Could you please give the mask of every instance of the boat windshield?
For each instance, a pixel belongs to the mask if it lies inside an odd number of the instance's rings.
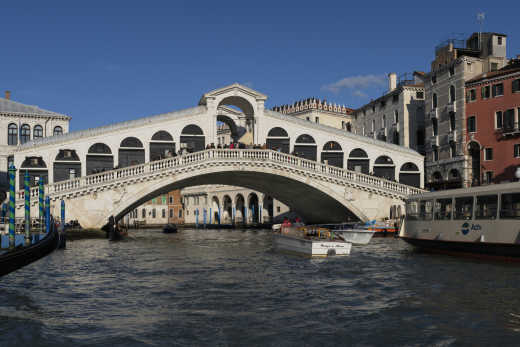
[[[446,198],[444,199],[437,199],[435,203],[435,219],[438,220],[451,220],[452,212],[453,205],[452,198]]]
[[[472,197],[458,197],[460,198],[455,198],[455,210],[454,219],[457,220],[468,220],[472,219],[473,211],[473,202],[474,198]]]
[[[513,193],[509,194],[502,194],[501,198],[501,202],[500,219],[520,219],[520,193]]]
[[[496,219],[497,215],[498,197],[497,195],[488,195],[484,196],[477,196],[476,204],[475,219]]]

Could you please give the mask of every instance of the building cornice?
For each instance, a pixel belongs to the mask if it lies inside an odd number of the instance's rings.
[[[54,114],[38,114],[34,113],[14,112],[10,112],[0,111],[0,116],[18,118],[23,118],[44,119],[50,119],[63,120],[67,121],[71,120],[71,117],[66,115]]]

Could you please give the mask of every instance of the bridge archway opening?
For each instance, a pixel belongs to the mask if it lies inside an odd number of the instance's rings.
[[[349,153],[349,157],[347,161],[347,168],[350,170],[366,174],[369,174],[370,169],[369,168],[369,159],[367,153],[363,149],[359,148],[355,148]]]
[[[181,133],[180,140],[180,145],[181,149],[185,149],[189,152],[195,152],[200,151],[205,149],[205,137],[203,132],[201,128],[195,124],[191,124],[184,127]]]
[[[220,204],[219,200],[217,196],[214,196],[213,195],[211,207],[212,205],[213,223],[216,224],[220,224],[221,217],[220,214]]]
[[[150,161],[154,161],[163,159],[175,156],[176,152],[175,143],[172,135],[168,132],[164,130],[160,130],[153,135],[150,142],[149,148],[150,152]]]
[[[231,224],[232,222],[232,200],[230,196],[228,195],[224,195],[223,200],[223,202],[222,221],[227,224]]]
[[[245,223],[245,200],[242,194],[237,194],[236,198],[235,199],[235,222],[238,223]]]
[[[264,195],[263,204],[263,212],[264,210],[263,217],[263,222],[267,221],[268,222],[272,222],[274,217],[274,208],[273,199],[272,197],[268,195]]]
[[[254,116],[254,107],[248,100],[240,96],[230,96],[221,100],[218,105],[217,109],[221,106],[228,106],[237,113],[237,119],[241,124],[236,124],[236,122],[228,116],[222,115],[217,115],[217,122],[222,122],[227,125],[231,131],[231,137],[234,142],[241,142],[245,144],[254,144],[254,138],[255,125]],[[240,122],[240,118],[242,118],[243,122]]]
[[[19,189],[24,189],[24,182],[25,172],[27,171],[29,175],[29,185],[32,187],[39,185],[40,180],[43,180],[44,184],[48,183],[48,173],[47,166],[45,162],[42,157],[30,156],[25,158],[20,167],[19,174]]]
[[[374,165],[374,176],[380,177],[383,178],[390,180],[395,180],[395,165],[390,157],[386,156],[382,155],[384,156],[380,156],[375,160]]]
[[[328,141],[323,147],[321,155],[321,163],[328,163],[328,165],[335,166],[343,169],[343,162],[344,154],[341,146],[338,142],[334,141]]]
[[[86,157],[86,163],[87,175],[93,174],[114,169],[114,161],[113,157],[112,152],[109,146],[103,143],[95,143],[89,147],[88,153]]]
[[[399,182],[405,184],[419,188],[420,186],[420,173],[419,169],[414,163],[408,162],[401,166],[399,176]]]
[[[258,197],[256,193],[250,193],[248,197],[248,206],[250,214],[250,216],[248,217],[252,224],[253,223],[258,223],[260,222],[259,213],[259,201]]]
[[[274,127],[268,132],[266,140],[266,145],[268,149],[279,150],[284,153],[290,153],[290,139],[286,130],[280,127]]]
[[[127,137],[120,142],[119,153],[119,160],[118,164],[119,168],[131,166],[141,164],[145,162],[145,154],[144,147],[142,143],[138,138],[134,137]]]
[[[219,114],[217,117],[217,144],[220,144],[221,146],[228,145],[232,142],[239,142],[240,138],[246,133],[246,129],[237,125],[234,120],[230,117],[226,115]]]
[[[305,134],[301,134],[303,135],[298,136],[295,143],[294,147],[294,151],[295,155],[303,158],[315,161],[317,160],[317,147],[316,143],[314,139],[311,135]]]
[[[81,163],[80,159],[75,150],[69,149],[61,149],[57,155],[55,159],[53,171],[54,178],[54,182],[57,182],[71,179],[81,177]]]

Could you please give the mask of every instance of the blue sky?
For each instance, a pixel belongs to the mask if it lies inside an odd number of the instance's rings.
[[[0,91],[12,90],[12,99],[73,116],[70,130],[77,130],[195,106],[203,93],[236,82],[242,83],[268,95],[267,106],[290,103],[301,98],[315,96],[353,107],[357,107],[382,94],[386,88],[385,75],[390,72],[402,73],[417,70],[427,71],[434,54],[434,46],[454,33],[469,33],[479,30],[475,15],[480,11],[487,13],[483,31],[503,32],[508,35],[508,56],[520,55],[519,3],[509,6],[488,1],[459,2],[455,1],[418,2],[414,1],[366,1],[357,3],[346,1],[172,1],[3,1],[0,6],[1,45],[0,52]],[[328,88],[342,79],[341,88]]]

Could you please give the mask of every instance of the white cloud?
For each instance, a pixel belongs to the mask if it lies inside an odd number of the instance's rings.
[[[363,75],[348,77],[342,79],[336,82],[323,86],[321,90],[331,91],[329,92],[338,93],[342,89],[359,89],[366,89],[385,86],[387,82],[386,75],[375,75],[371,74],[369,75]]]
[[[355,96],[362,98],[367,98],[368,96],[367,94],[359,90],[355,90],[352,94]]]

